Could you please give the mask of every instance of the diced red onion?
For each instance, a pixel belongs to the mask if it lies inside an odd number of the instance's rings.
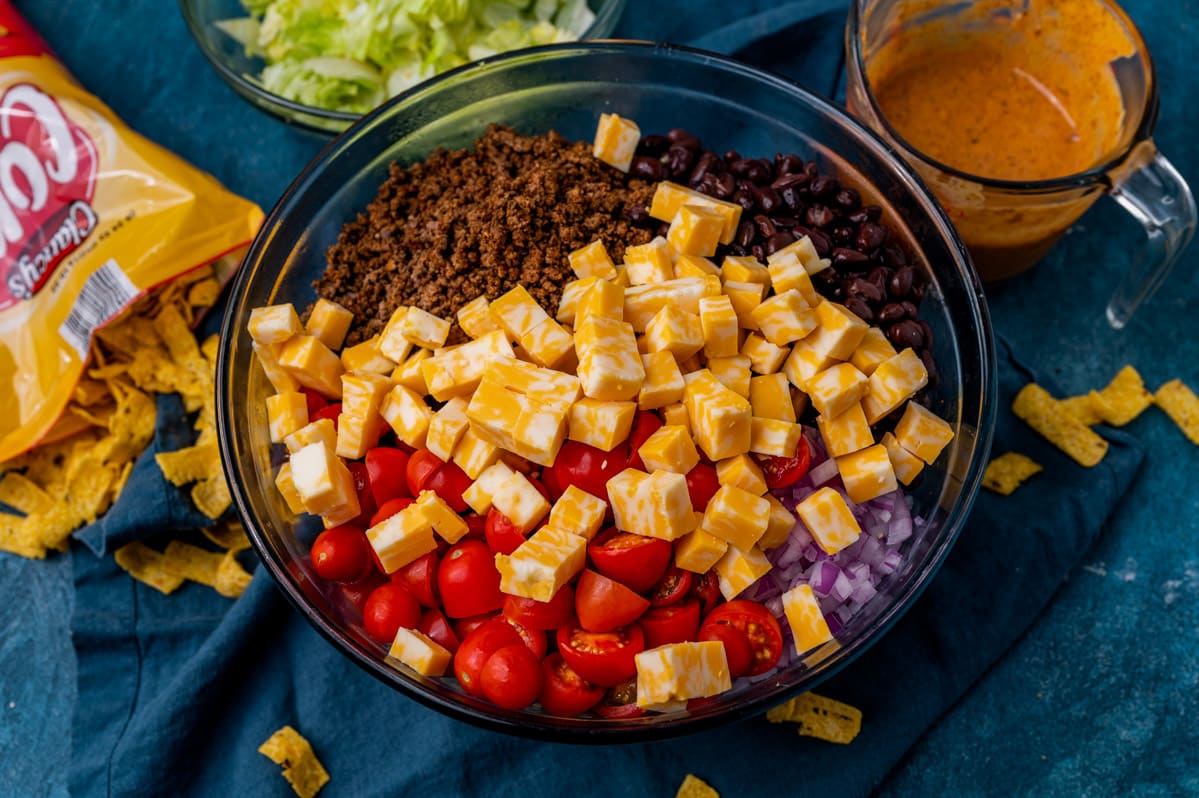
[[[782,597],[778,595],[774,597],[766,600],[764,604],[769,611],[774,615],[778,617],[784,614],[782,603]]]
[[[819,487],[824,485],[835,476],[839,473],[836,461],[833,459],[829,459],[810,469],[808,477],[812,485]]]
[[[843,629],[843,622],[835,615],[827,615],[825,619],[830,631],[835,638]]]
[[[816,595],[823,597],[831,593],[838,578],[842,576],[842,570],[829,559],[816,564],[809,577],[809,584]]]
[[[849,577],[851,583],[855,588],[863,582],[871,579],[871,570],[869,565],[859,561],[850,563],[844,570]]]
[[[853,588],[848,578],[844,572],[839,570],[831,591],[831,595],[837,599],[843,602],[851,596]]]
[[[874,584],[867,579],[853,586],[850,596],[851,601],[860,606],[865,604],[877,594],[877,590]]]
[[[886,575],[895,572],[902,563],[904,557],[896,550],[886,552],[882,559],[877,565],[875,569],[880,575]]]

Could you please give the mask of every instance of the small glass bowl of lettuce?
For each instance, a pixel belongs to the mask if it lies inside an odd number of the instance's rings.
[[[299,127],[325,134],[338,133],[383,102],[441,72],[504,52],[545,44],[604,37],[612,33],[626,0],[180,0],[181,11],[202,52],[235,91],[255,106]]]

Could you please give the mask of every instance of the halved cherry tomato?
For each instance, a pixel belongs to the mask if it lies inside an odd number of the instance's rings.
[[[753,651],[746,633],[735,626],[725,623],[704,624],[698,634],[698,641],[719,641],[723,644],[731,678],[736,678],[746,674],[753,663],[754,657]]]
[[[611,632],[588,632],[575,622],[558,628],[556,638],[558,649],[564,659],[578,674],[588,681],[601,686],[613,686],[636,674],[635,656],[645,649],[643,632],[636,623]]]
[[[745,675],[757,675],[770,669],[779,661],[782,651],[782,638],[780,626],[774,616],[760,603],[742,599],[734,599],[717,607],[704,619],[700,634],[704,634],[706,628],[715,624],[725,624],[735,627],[746,635],[753,654],[753,661]]]
[[[692,573],[671,565],[664,574],[654,586],[649,597],[650,603],[654,606],[665,606],[679,602],[685,597],[692,585]]]
[[[628,464],[628,446],[622,442],[610,452],[573,440],[567,440],[562,445],[552,466],[543,471],[543,478],[556,495],[561,495],[571,484],[607,502],[607,481],[626,468]]]
[[[311,422],[326,418],[330,419],[333,422],[335,430],[338,425],[338,420],[342,410],[342,404],[339,402],[329,404],[310,415],[309,420]]]
[[[358,611],[362,612],[371,593],[379,586],[387,583],[386,577],[378,570],[372,568],[364,578],[354,582],[344,583],[340,585],[341,590],[347,599]]]
[[[499,610],[503,603],[503,595],[500,591],[500,574],[496,568],[494,555],[484,542],[473,540],[464,540],[452,546],[441,561],[438,571],[438,588],[446,615],[453,618],[460,618]]]
[[[588,546],[588,554],[597,571],[638,592],[647,591],[657,583],[665,571],[672,557],[673,547],[668,541],[611,529],[599,534]]]
[[[540,662],[524,645],[511,645],[498,649],[486,662],[481,673],[481,687],[484,697],[502,708],[517,710],[528,706],[536,701],[542,690],[543,678]]]
[[[471,632],[488,622],[496,618],[499,613],[491,612],[454,620],[452,624],[455,633],[460,640],[465,640]]]
[[[696,639],[701,616],[699,601],[689,599],[679,603],[651,608],[641,618],[639,622],[644,632],[646,649],[664,645]]]
[[[495,553],[508,555],[515,551],[526,539],[505,515],[493,507],[488,512],[485,523],[485,539],[488,546]]]
[[[478,627],[462,638],[461,644],[454,656],[453,666],[455,675],[463,688],[470,694],[477,697],[483,697],[480,677],[487,660],[499,649],[512,645],[525,646],[516,630],[504,618],[495,618]]]
[[[420,621],[421,609],[416,600],[401,586],[388,582],[376,588],[367,599],[363,612],[363,622],[366,633],[379,642],[388,643],[393,641],[399,628],[403,627],[410,628],[415,627]]]
[[[466,512],[469,507],[462,495],[474,482],[456,463],[450,462],[444,464],[429,476],[424,485],[424,489],[432,490],[450,506],[455,512],[460,513]]]
[[[768,488],[774,490],[788,487],[795,484],[807,474],[810,464],[810,451],[805,440],[801,436],[795,456],[789,457],[758,455],[757,460],[763,471]]]
[[[411,496],[416,497],[426,487],[426,483],[429,479],[444,463],[435,455],[424,449],[419,449],[410,455],[405,471],[407,485]]]
[[[701,605],[701,614],[706,616],[709,611],[724,599],[720,591],[718,578],[714,572],[710,571],[701,574],[693,574],[690,597],[697,599]]]
[[[315,414],[328,405],[328,401],[322,396],[311,389],[305,388],[299,389],[305,396],[308,416],[310,421],[314,420]]]
[[[428,608],[435,608],[441,606],[438,597],[438,575],[440,558],[435,550],[425,554],[389,575],[392,581],[404,587],[419,603]]]
[[[503,613],[505,617],[530,629],[541,630],[554,630],[571,620],[574,610],[574,591],[570,585],[563,585],[548,603],[528,598],[510,595],[504,596]]]
[[[362,529],[358,526],[341,525],[332,527],[320,533],[315,540],[310,551],[310,558],[314,569],[318,575],[325,579],[340,582],[353,582],[363,578],[372,569],[371,546]]]
[[[366,526],[377,511],[378,507],[371,491],[367,467],[360,461],[347,461],[346,465],[354,479],[356,492],[360,507],[360,514],[353,519],[354,525]]]
[[[703,512],[710,501],[720,487],[717,473],[714,467],[705,463],[699,463],[686,474],[686,481],[693,510],[697,512]]]
[[[609,689],[599,703],[594,706],[593,711],[598,715],[605,718],[614,719],[631,718],[643,715],[647,712],[636,704],[637,692],[635,678],[631,678]]]
[[[396,498],[411,497],[407,483],[406,474],[409,456],[398,448],[380,446],[371,449],[365,454],[364,462],[368,473],[371,491],[378,506],[382,507],[386,502]]]
[[[448,650],[451,654],[455,653],[460,645],[460,641],[449,622],[441,611],[437,609],[429,609],[421,617],[417,629]]]
[[[554,652],[542,661],[543,685],[539,701],[545,711],[551,714],[568,717],[581,714],[597,704],[604,696],[605,692],[603,688],[591,684],[576,673],[563,659],[560,653]]]
[[[530,629],[501,615],[514,629],[518,634],[523,642],[536,657],[538,661],[545,657],[548,650],[547,634],[543,631]]]
[[[651,411],[642,410],[637,412],[629,438],[630,455],[628,463],[629,467],[644,470],[645,466],[639,454],[638,450],[652,434],[664,425],[660,417]]]
[[[467,524],[468,530],[463,539],[469,538],[483,540],[485,539],[485,527],[486,521],[485,517],[475,514],[471,514],[464,517]]]
[[[414,503],[414,500],[410,498],[396,498],[385,502],[372,517],[370,521],[370,528],[376,525],[398,513],[406,507]]]
[[[587,568],[580,576],[575,593],[575,607],[579,624],[583,629],[593,632],[608,632],[627,625],[642,615],[649,607],[648,601],[624,585]]]

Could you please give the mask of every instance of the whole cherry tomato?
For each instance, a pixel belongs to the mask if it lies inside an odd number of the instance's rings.
[[[588,632],[576,623],[570,623],[559,628],[556,637],[559,652],[575,672],[588,681],[600,686],[613,686],[636,674],[635,656],[645,649],[643,632],[636,623],[620,629],[608,632]]]
[[[575,608],[580,626],[589,632],[608,632],[627,625],[640,617],[649,607],[649,602],[626,586],[588,568],[581,573],[575,593]]]
[[[781,629],[777,620],[764,606],[756,602],[742,599],[735,599],[718,606],[707,615],[701,626],[700,635],[704,635],[709,626],[720,624],[729,625],[744,633],[751,647],[753,658],[750,668],[746,671],[746,675],[758,675],[775,666],[781,657],[783,643]]]
[[[693,511],[703,512],[713,496],[718,490],[720,486],[715,468],[705,463],[699,463],[687,473],[686,480]]]
[[[435,455],[424,449],[419,449],[411,454],[408,460],[405,471],[406,481],[410,495],[414,497],[418,496],[421,490],[425,489],[427,481],[444,463]]]
[[[347,599],[359,612],[363,611],[367,600],[376,588],[388,582],[380,570],[373,568],[368,571],[366,576],[354,582],[342,583],[340,589]]]
[[[361,462],[355,461],[347,461],[346,465],[354,480],[356,493],[360,508],[360,514],[353,519],[352,523],[358,526],[367,526],[375,514],[378,508],[370,488],[368,473],[367,467]]]
[[[414,500],[410,498],[396,498],[385,502],[372,517],[370,521],[370,527],[373,527],[398,513],[408,506],[414,503]]]
[[[639,454],[639,449],[651,435],[665,424],[658,415],[650,411],[637,411],[629,438],[630,456],[627,466],[645,471],[644,464]]]
[[[508,595],[504,597],[503,612],[505,617],[530,629],[541,630],[555,630],[572,619],[574,611],[574,591],[570,585],[563,585],[549,602],[542,602],[523,597]]]
[[[435,550],[425,554],[390,574],[391,581],[402,586],[424,607],[435,608],[440,606],[437,589],[439,566],[440,559]]]
[[[763,471],[768,488],[772,490],[776,490],[794,485],[807,474],[810,464],[810,450],[805,440],[801,436],[795,456],[789,458],[785,457],[760,455],[756,457]]]
[[[723,644],[731,678],[736,678],[746,674],[753,663],[754,657],[753,650],[746,633],[735,626],[723,623],[704,624],[698,633],[698,640],[703,641],[719,641]]]
[[[691,572],[672,566],[668,568],[663,576],[654,586],[649,599],[652,606],[664,606],[676,603],[682,600],[691,588],[693,576]]]
[[[388,582],[376,588],[367,599],[363,612],[363,624],[368,635],[380,642],[389,643],[393,641],[399,628],[415,628],[419,622],[422,614],[418,602],[401,586]]]
[[[441,561],[438,572],[438,586],[445,614],[453,618],[460,618],[499,610],[503,603],[503,595],[500,591],[500,574],[496,568],[494,555],[484,542],[473,540],[464,540],[452,546]]]
[[[452,624],[454,632],[460,640],[464,640],[473,631],[488,622],[495,619],[499,614],[495,612],[490,612],[454,620]]]
[[[699,628],[701,615],[699,602],[689,599],[672,605],[653,607],[644,614],[639,621],[645,635],[646,649],[663,645],[677,643],[695,639]]]
[[[445,648],[453,655],[461,644],[452,627],[442,612],[437,609],[429,609],[422,615],[417,627],[418,631],[423,633]]]
[[[588,554],[597,571],[637,592],[645,592],[654,586],[663,575],[673,555],[673,547],[669,541],[611,529],[597,535],[588,546]]]
[[[624,681],[610,688],[599,703],[594,706],[593,711],[601,717],[612,719],[618,719],[638,717],[645,714],[646,710],[636,704],[637,693],[636,684],[636,677]]]
[[[360,527],[349,525],[342,525],[332,527],[320,533],[315,540],[310,551],[310,558],[314,569],[318,575],[325,579],[340,582],[353,582],[363,578],[372,569],[371,548],[368,540]]]
[[[496,651],[507,646],[516,645],[526,648],[519,635],[509,623],[502,618],[495,618],[476,628],[463,638],[453,660],[454,673],[463,689],[473,696],[483,697],[481,675],[486,662]]]
[[[305,395],[308,416],[310,423],[314,418],[317,413],[328,405],[328,401],[314,390],[306,388],[299,389]]]
[[[490,549],[496,553],[508,555],[515,551],[526,539],[505,515],[493,507],[488,511],[485,524],[485,540]]]
[[[387,502],[396,498],[411,497],[407,482],[406,474],[409,456],[398,448],[386,447],[375,447],[366,452],[364,463],[369,476],[370,488],[377,506],[381,507]]]
[[[605,693],[603,688],[589,683],[570,668],[563,659],[560,653],[554,652],[542,661],[543,685],[539,701],[545,711],[551,714],[567,717],[578,715],[595,706],[603,697]]]
[[[311,415],[309,419],[310,423],[321,419],[328,418],[333,422],[335,430],[338,425],[338,420],[342,410],[342,405],[339,401],[327,405]]]
[[[526,646],[518,644],[499,648],[486,662],[481,673],[481,687],[484,697],[502,708],[517,710],[528,706],[536,701],[542,690],[543,678],[540,661]]]
[[[441,498],[457,513],[465,513],[469,507],[462,495],[473,483],[469,476],[455,463],[449,462],[437,469],[429,476],[424,484],[424,489],[431,490]]]
[[[560,496],[571,484],[607,502],[608,498],[606,487],[608,480],[626,468],[628,463],[628,446],[622,442],[610,452],[576,441],[568,440],[563,443],[553,465],[543,471],[544,478],[555,494]]]
[[[518,634],[523,642],[536,657],[539,662],[546,655],[548,648],[547,634],[543,631],[530,629],[517,622],[500,615],[501,617],[511,625]]]

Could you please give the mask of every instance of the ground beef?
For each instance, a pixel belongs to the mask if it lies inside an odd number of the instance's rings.
[[[392,163],[389,177],[365,212],[344,226],[336,243],[327,251],[327,269],[314,285],[319,295],[344,305],[356,315],[347,343],[357,343],[381,331],[395,307],[410,304],[451,320],[459,307],[483,293],[492,300],[519,283],[552,315],[557,309],[563,284],[573,278],[568,262],[568,253],[600,237],[616,262],[621,262],[625,246],[646,243],[651,233],[626,221],[625,209],[648,207],[655,185],[629,177],[594,158],[587,143],[571,142],[553,132],[531,137],[493,124],[471,150],[436,150],[426,161],[406,167]]]

